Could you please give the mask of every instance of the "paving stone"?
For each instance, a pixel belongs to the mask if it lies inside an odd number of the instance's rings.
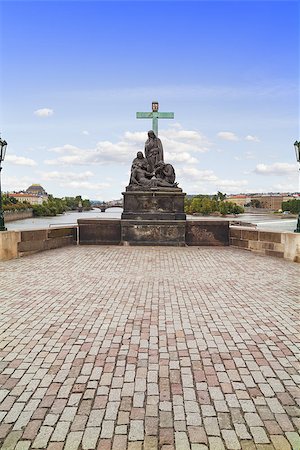
[[[287,438],[291,444],[293,450],[296,450],[300,448],[300,438],[299,433],[295,432],[287,432],[285,433]]]
[[[298,279],[298,265],[274,258],[265,258],[232,248],[188,248],[88,246],[71,246],[11,261],[0,262],[1,281],[0,290],[1,306],[6,322],[0,323],[0,333],[4,338],[0,351],[0,448],[6,450],[46,449],[51,450],[143,450],[158,448],[162,450],[202,450],[206,449],[281,450],[299,447],[299,370],[296,361],[299,344],[295,327],[295,311],[298,299],[290,286],[295,286]]]
[[[276,435],[271,435],[270,437],[273,445],[276,450],[291,450],[291,446],[289,442],[284,436]]]

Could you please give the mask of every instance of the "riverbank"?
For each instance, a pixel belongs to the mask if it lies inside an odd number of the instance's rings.
[[[5,223],[8,222],[12,222],[20,220],[28,219],[33,217],[33,210],[31,209],[25,209],[27,210],[11,211],[4,211],[4,217]]]

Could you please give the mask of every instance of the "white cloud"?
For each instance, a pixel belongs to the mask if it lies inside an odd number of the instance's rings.
[[[292,174],[297,172],[297,164],[283,163],[276,163],[269,165],[268,165],[261,163],[262,164],[258,164],[254,170],[257,174],[268,175],[272,175],[285,176],[289,174]]]
[[[165,152],[165,156],[164,157],[165,161],[167,161],[171,163],[176,162],[183,162],[189,164],[194,164],[198,163],[198,160],[190,155],[188,152],[177,153],[173,153]]]
[[[23,177],[17,176],[6,176],[4,172],[2,187],[2,192],[8,192],[26,190],[32,183],[32,177],[24,176]]]
[[[57,183],[60,187],[78,189],[99,190],[107,188],[111,186],[111,183],[107,182],[100,183],[89,181],[95,175],[91,171],[87,171],[78,173],[74,172],[64,172],[52,171],[50,172],[41,172],[40,175],[43,181],[53,181]]]
[[[239,139],[235,133],[227,131],[222,131],[218,133],[217,136],[221,139],[229,141],[238,141]]]
[[[218,178],[212,170],[198,170],[200,169],[189,167],[191,168],[184,168],[177,171],[179,176],[183,177],[181,178],[186,178],[189,182],[192,178],[192,180],[203,181],[214,182],[218,180]]]
[[[126,131],[123,136],[122,139],[115,143],[108,141],[99,141],[93,149],[84,149],[68,144],[50,149],[51,152],[58,153],[62,155],[53,160],[49,159],[44,162],[50,165],[62,164],[63,165],[76,165],[97,164],[101,165],[116,162],[129,164],[133,159],[138,151],[143,151],[145,142],[147,138],[147,132],[132,132]],[[178,124],[175,128],[164,130],[160,134],[163,144],[165,155],[165,162],[172,161],[187,163],[196,163],[197,159],[190,154],[195,153],[202,153],[209,150],[210,144],[206,138],[196,131],[190,130],[185,130]]]
[[[51,181],[52,180],[64,182],[65,181],[70,181],[85,180],[94,176],[93,172],[87,171],[79,173],[69,172],[63,172],[53,171],[51,172],[42,172],[41,175],[42,179],[47,181]]]
[[[248,160],[256,158],[255,157],[253,153],[249,151],[248,151],[243,154],[245,155],[239,156],[235,156],[234,159],[238,161],[244,160],[244,159]]]
[[[24,157],[15,155],[8,154],[6,157],[5,161],[15,165],[30,166],[36,166],[37,164],[35,161],[29,158]]]
[[[297,181],[294,182],[296,183],[279,183],[274,185],[273,187],[274,191],[283,192],[292,192],[299,191],[300,187],[297,186]]]
[[[239,180],[225,179],[219,178],[214,172],[213,170],[198,170],[200,169],[189,167],[191,168],[186,168],[180,169],[176,172],[180,180],[180,184],[184,185],[186,191],[188,188],[189,192],[206,194],[210,194],[218,191],[219,190],[224,190],[229,191],[233,193],[237,193],[249,183],[246,179]]]
[[[82,133],[83,135],[87,135],[88,137],[89,133],[87,130],[83,130]]]
[[[39,117],[48,117],[53,115],[54,113],[54,111],[52,109],[48,108],[41,108],[43,109],[39,109],[35,111],[34,110],[34,115],[38,116]]]
[[[99,190],[105,189],[110,187],[112,186],[108,183],[94,183],[86,181],[72,181],[68,182],[64,182],[60,184],[63,187],[67,187],[71,188],[78,189]]]
[[[246,141],[259,142],[260,142],[259,138],[255,136],[249,135],[248,134],[245,138]]]
[[[248,183],[248,181],[246,180],[241,180],[223,179],[225,180],[219,179],[216,184],[221,187],[229,189],[228,188],[232,189],[239,188],[246,186]]]

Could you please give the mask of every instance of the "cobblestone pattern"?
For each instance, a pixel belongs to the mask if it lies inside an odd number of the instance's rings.
[[[2,450],[48,449],[53,450],[155,450],[253,449],[268,450],[300,449],[299,426],[299,340],[297,333],[299,281],[299,266],[290,262],[264,257],[231,248],[93,247],[89,246],[56,250],[0,264],[1,281],[0,288],[1,307],[0,350],[0,446]]]

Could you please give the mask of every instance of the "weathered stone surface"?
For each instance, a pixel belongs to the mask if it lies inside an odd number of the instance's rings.
[[[277,232],[254,230],[246,230],[242,228],[230,227],[230,245],[241,248],[243,248],[265,255],[287,259],[296,262],[300,262],[300,235],[296,233],[286,232]]]
[[[8,260],[12,259],[17,258],[18,254],[18,243],[20,240],[20,232],[10,231],[2,231],[0,234],[0,260]]]
[[[73,245],[77,243],[77,227],[63,227],[55,229],[54,228],[42,230],[36,230],[24,231],[20,232],[20,241],[17,249],[18,253],[16,257],[19,256],[26,256],[38,252],[66,246]]]
[[[207,220],[189,221],[189,219],[186,223],[186,245],[209,246],[225,246],[229,245],[229,222],[224,220],[222,221]]]
[[[230,227],[230,237],[239,239],[241,238],[242,230],[242,229],[234,227],[236,226],[231,226],[233,227]]]
[[[21,231],[21,240],[22,242],[29,241],[43,241],[47,239],[47,229],[42,229],[40,230],[35,230]]]
[[[240,231],[241,233],[241,238],[246,240],[250,240],[257,241],[258,239],[259,234],[258,230],[249,230],[243,229],[241,230],[234,230],[236,231]]]
[[[135,220],[186,220],[186,215],[184,211],[184,198],[186,194],[178,190],[172,191],[160,191],[154,190],[152,191],[132,191],[123,193],[124,199],[124,210],[122,214],[122,219]]]
[[[105,245],[109,244],[112,245],[118,245],[121,240],[121,222],[119,219],[115,220],[87,219],[78,219],[79,233],[79,243],[81,244],[96,245],[94,244]]]
[[[259,240],[262,241],[275,242],[280,243],[281,241],[281,233],[272,232],[264,231],[259,231]]]
[[[162,245],[185,246],[185,231],[186,221],[165,221],[153,221],[155,220],[148,221],[126,220],[121,220],[121,232],[123,245]]]
[[[76,227],[62,227],[58,228],[49,228],[48,233],[48,238],[50,239],[62,237],[74,237],[72,238],[76,239],[76,234],[77,230]]]

